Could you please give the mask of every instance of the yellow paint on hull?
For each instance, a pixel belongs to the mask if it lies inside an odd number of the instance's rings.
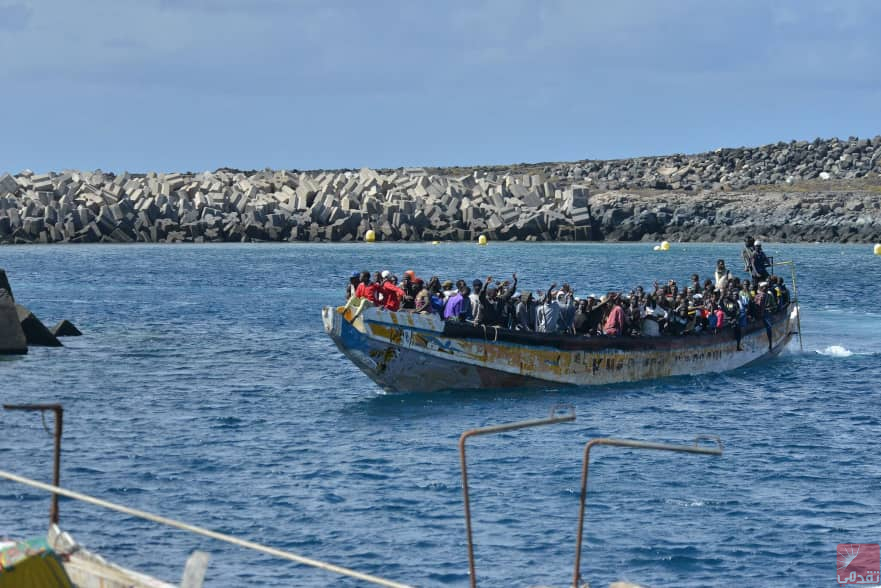
[[[738,351],[733,340],[720,336],[718,343],[704,341],[692,347],[629,350],[613,349],[615,339],[610,339],[608,348],[585,350],[571,350],[499,340],[496,329],[485,329],[483,338],[450,337],[443,334],[444,323],[437,317],[406,312],[394,313],[371,307],[359,314],[351,324],[343,328],[344,315],[325,310],[325,327],[340,349],[374,380],[388,390],[435,389],[488,387],[497,382],[527,382],[531,385],[542,384],[601,385],[654,379],[678,375],[693,375],[730,370],[779,352],[790,340],[797,316],[797,308],[773,326],[773,349],[769,352],[767,334],[762,328],[743,337],[743,351]],[[459,375],[451,379],[451,370],[456,370]]]

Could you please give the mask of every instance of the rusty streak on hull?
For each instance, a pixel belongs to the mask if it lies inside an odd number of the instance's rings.
[[[670,337],[651,337],[589,338],[574,336],[545,336],[512,332],[502,329],[448,325],[437,316],[368,308],[359,314],[350,309],[325,307],[322,312],[325,329],[341,351],[383,389],[393,392],[517,387],[542,388],[557,385],[604,385],[654,379],[672,376],[723,372],[778,354],[793,336],[798,314],[797,307],[792,307],[773,316],[771,347],[763,325],[753,325],[743,333],[742,350],[738,352],[733,334],[727,329],[717,334]]]

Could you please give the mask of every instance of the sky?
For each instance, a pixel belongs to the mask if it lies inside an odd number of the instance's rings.
[[[21,170],[202,171],[222,167],[299,169],[501,164],[660,155],[824,137],[873,136],[881,133],[881,3],[875,0],[694,0],[444,0],[370,0],[0,0],[0,172]]]

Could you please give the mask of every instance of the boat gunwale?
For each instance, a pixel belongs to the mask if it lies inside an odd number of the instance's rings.
[[[639,351],[674,351],[713,346],[718,344],[736,341],[733,329],[727,326],[722,332],[675,335],[669,334],[657,336],[622,336],[618,337],[600,336],[587,337],[583,335],[538,333],[530,331],[520,331],[501,327],[473,325],[452,321],[445,321],[441,331],[393,321],[378,320],[363,316],[364,322],[413,331],[419,331],[456,339],[476,340],[487,343],[506,342],[532,347],[543,347],[554,348],[566,351],[600,351],[604,350]],[[786,320],[792,311],[792,305],[788,304],[771,315],[771,327]],[[754,321],[742,330],[741,340],[760,331],[764,331],[765,326],[762,322]],[[395,312],[377,308],[381,312]]]

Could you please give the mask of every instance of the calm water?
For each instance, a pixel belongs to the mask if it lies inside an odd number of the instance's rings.
[[[49,324],[68,317],[86,333],[60,349],[33,348],[28,356],[0,361],[3,403],[62,402],[66,408],[62,483],[66,487],[349,567],[418,585],[465,585],[468,577],[457,439],[469,427],[543,417],[555,402],[574,403],[578,422],[474,440],[470,455],[478,580],[482,586],[566,585],[572,574],[582,445],[592,437],[605,436],[688,443],[695,433],[718,433],[726,444],[723,458],[598,449],[591,472],[583,568],[585,578],[598,587],[620,578],[651,585],[829,586],[834,584],[836,543],[881,542],[881,460],[878,456],[881,356],[879,352],[881,263],[868,246],[766,246],[777,259],[798,259],[805,352],[796,343],[779,359],[737,372],[597,389],[385,395],[339,354],[320,326],[320,307],[341,301],[346,275],[363,268],[471,279],[519,273],[523,285],[535,289],[568,279],[581,294],[711,272],[718,256],[740,269],[738,245],[677,245],[669,254],[652,252],[650,245],[496,244],[481,248],[471,245],[351,245],[39,246],[0,248],[0,266],[8,270],[16,297]],[[197,548],[211,552],[208,586],[346,586],[356,582],[64,499],[61,524],[84,544],[116,561],[177,582],[188,553]],[[0,412],[2,468],[49,481],[52,443],[35,415]],[[0,480],[0,535],[28,536],[45,532],[48,495]]]

